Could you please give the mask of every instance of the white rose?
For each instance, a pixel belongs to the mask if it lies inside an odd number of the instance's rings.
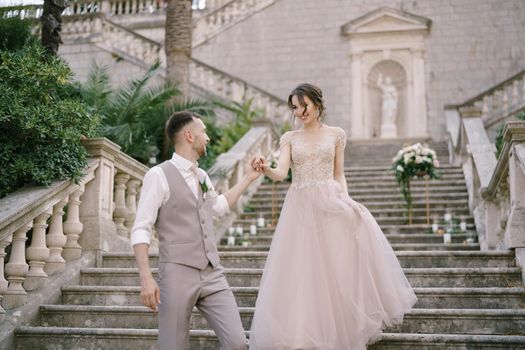
[[[416,156],[415,161],[416,164],[421,164],[423,161],[423,157],[419,156]]]
[[[439,162],[436,158],[433,162],[433,166],[437,168],[438,166],[439,168]]]
[[[428,157],[424,156],[426,157],[423,157],[423,162],[430,163],[433,161]]]
[[[399,172],[403,172],[404,170],[404,168],[400,165],[399,164],[396,168]]]

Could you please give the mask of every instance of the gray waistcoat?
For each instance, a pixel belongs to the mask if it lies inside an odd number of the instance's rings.
[[[219,258],[215,241],[211,201],[204,201],[202,192],[199,188],[199,195],[197,200],[178,170],[169,160],[159,165],[164,172],[169,186],[170,194],[169,200],[160,207],[155,227],[159,240],[159,262],[166,262],[177,263],[200,269],[205,269],[209,262],[215,268],[219,263]]]

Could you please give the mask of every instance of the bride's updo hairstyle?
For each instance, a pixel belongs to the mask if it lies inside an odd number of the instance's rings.
[[[318,119],[320,120],[324,118],[326,108],[325,107],[321,89],[311,84],[306,83],[302,83],[295,88],[290,94],[288,98],[288,106],[292,109],[292,97],[296,95],[301,105],[304,108],[303,115],[306,111],[306,105],[304,101],[304,96],[307,96],[319,110],[319,115]]]

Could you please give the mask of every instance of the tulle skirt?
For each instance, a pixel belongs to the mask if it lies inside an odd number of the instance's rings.
[[[291,187],[287,194],[270,249],[261,282],[250,334],[250,349],[290,350],[294,349],[311,350],[361,350],[377,339],[384,327],[399,324],[418,299],[405,276],[394,252],[374,218],[366,208],[340,191],[340,184],[333,179],[324,183],[304,188]]]

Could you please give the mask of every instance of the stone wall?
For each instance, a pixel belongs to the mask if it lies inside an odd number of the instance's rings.
[[[429,134],[435,139],[445,139],[444,104],[461,102],[469,98],[525,68],[525,2],[521,0],[496,1],[492,0],[414,0],[410,1],[374,0],[323,0],[279,0],[274,4],[193,50],[194,57],[224,71],[239,77],[284,99],[296,84],[307,81],[318,85],[324,90],[328,111],[328,122],[350,129],[350,61],[348,53],[347,39],[341,35],[341,26],[382,6],[397,8],[433,20],[430,32],[426,39],[425,74]]]

